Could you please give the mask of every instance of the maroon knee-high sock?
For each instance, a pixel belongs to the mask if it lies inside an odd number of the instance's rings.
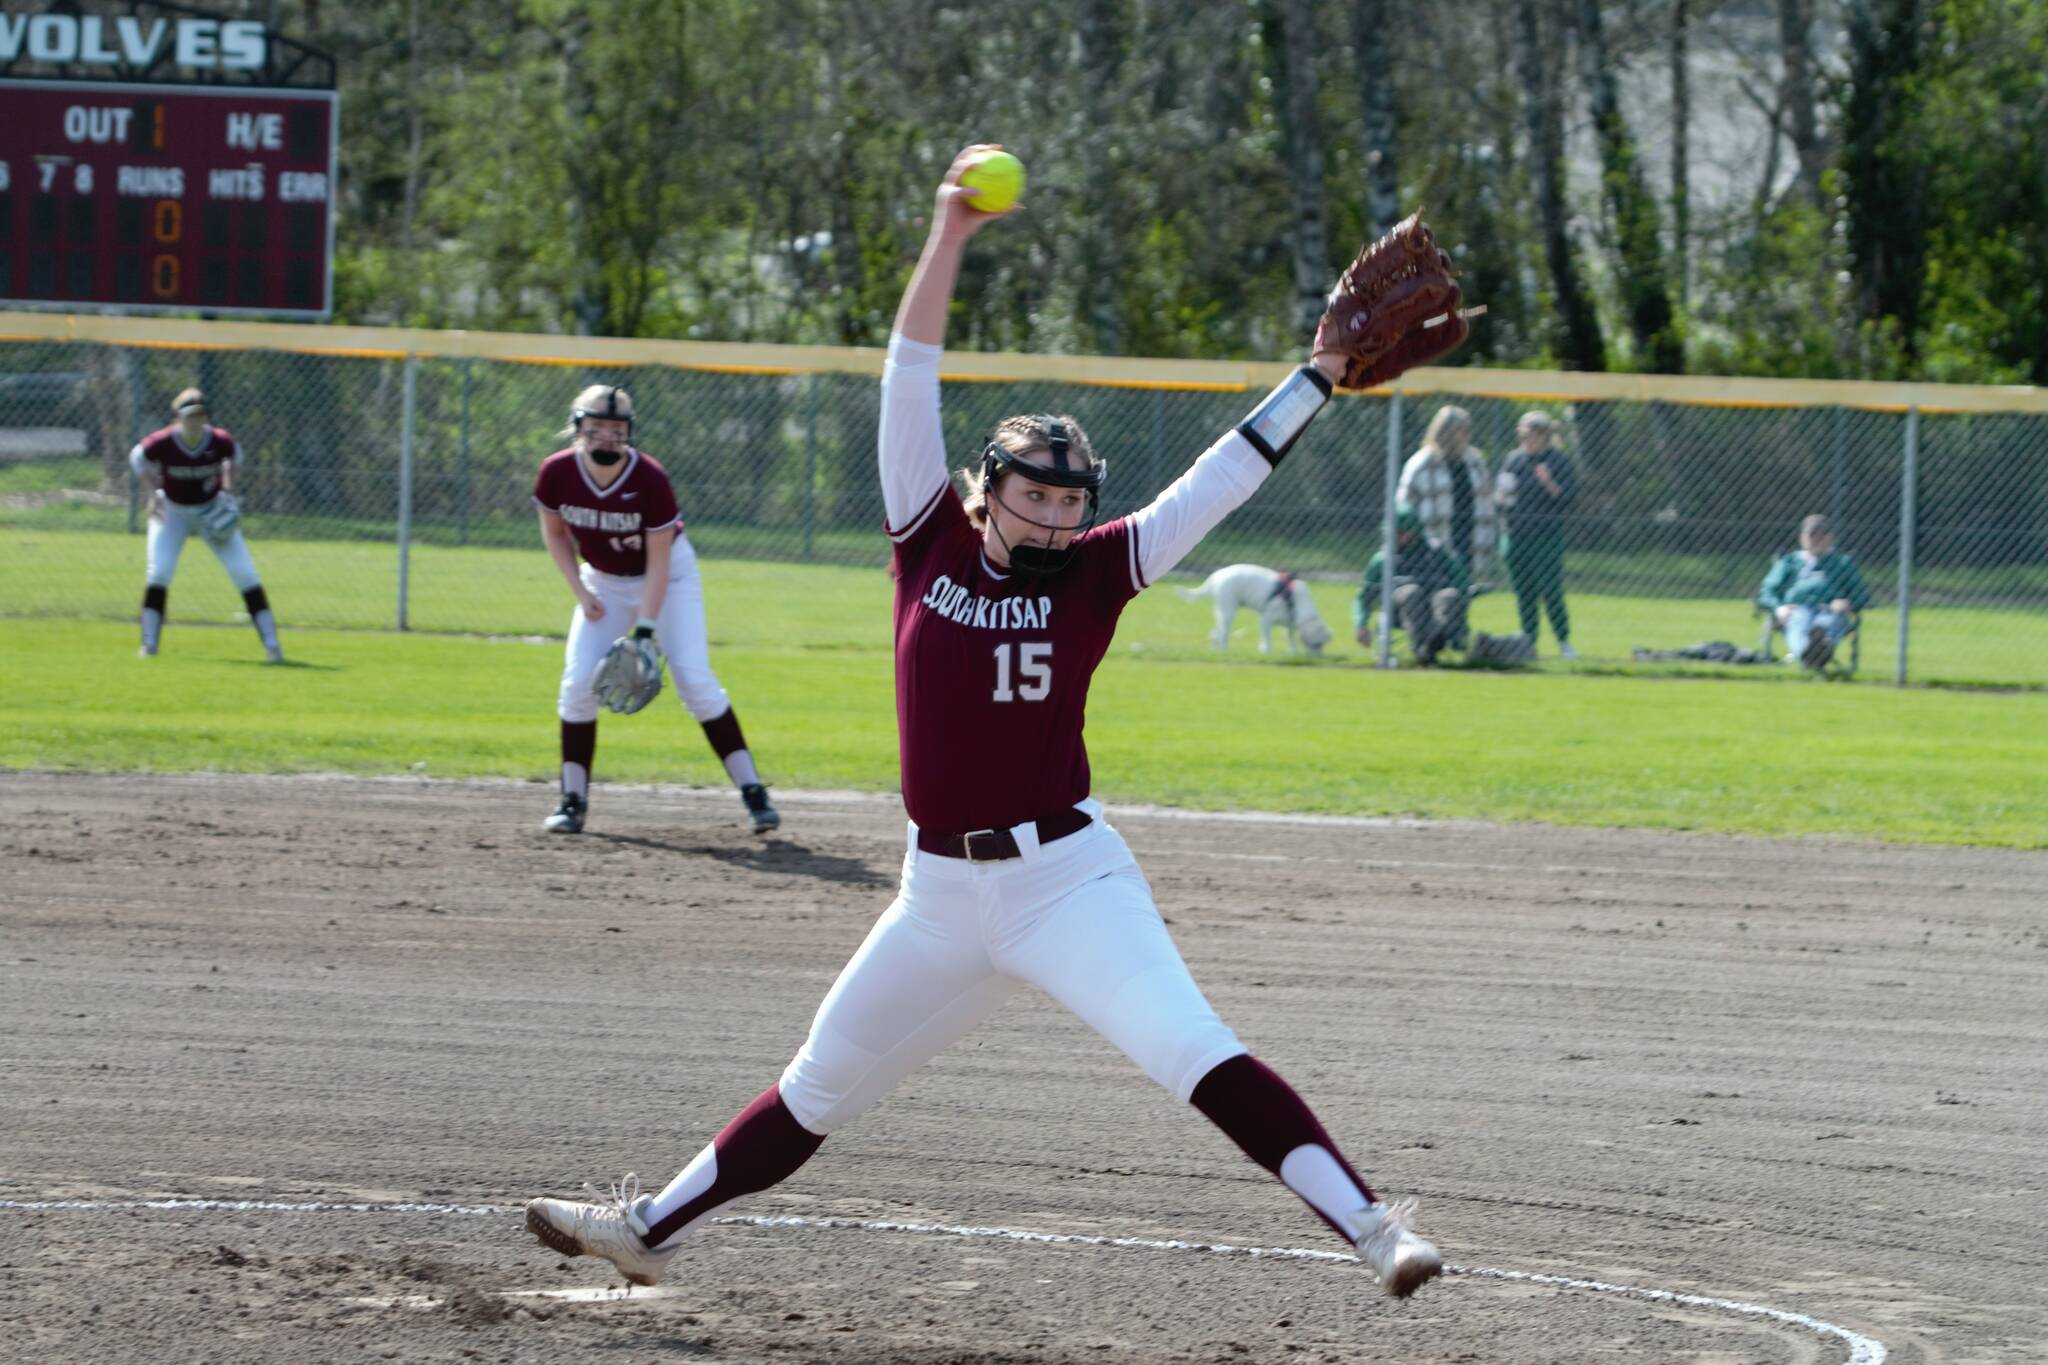
[[[587,800],[590,771],[593,764],[597,727],[596,721],[578,722],[562,720],[560,724],[562,765],[561,783],[564,794],[572,794]]]
[[[656,1249],[732,1200],[771,1187],[790,1176],[815,1153],[825,1138],[802,1127],[782,1101],[777,1087],[770,1087],[739,1113],[660,1195],[646,1212],[651,1224],[643,1239],[648,1247]]]
[[[1215,1066],[1195,1087],[1190,1102],[1238,1145],[1250,1159],[1286,1182],[1323,1220],[1348,1241],[1350,1234],[1337,1217],[1353,1207],[1376,1201],[1376,1196],[1346,1161],[1312,1111],[1284,1079],[1249,1054],[1241,1054]],[[1320,1147],[1336,1165],[1334,1173],[1326,1162],[1299,1184],[1281,1171],[1289,1155],[1304,1147]],[[1356,1189],[1355,1203],[1343,1186],[1345,1176]]]
[[[723,760],[731,754],[748,748],[734,709],[728,705],[727,710],[717,717],[701,722],[701,726],[718,759]]]

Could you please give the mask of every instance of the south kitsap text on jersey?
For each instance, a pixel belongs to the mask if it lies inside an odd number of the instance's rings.
[[[1048,626],[1053,603],[1051,596],[984,598],[942,573],[932,583],[920,604],[961,625],[992,629],[1042,629]]]

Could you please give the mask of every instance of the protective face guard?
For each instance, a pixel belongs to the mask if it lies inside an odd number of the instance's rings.
[[[1011,569],[1027,576],[1047,576],[1061,571],[1073,557],[1073,541],[1093,527],[1099,516],[1099,492],[1106,478],[1106,462],[1098,462],[1086,468],[1076,468],[1069,459],[1070,441],[1065,423],[1052,416],[1036,418],[1047,434],[1047,447],[1054,461],[1049,467],[1020,460],[991,439],[984,447],[982,463],[982,485],[991,501],[998,501],[996,476],[1005,471],[1044,485],[1085,490],[1087,497],[1087,513],[1081,524],[1072,528],[1065,548],[1051,548],[1051,536],[1070,529],[1033,521],[1003,502],[1003,509],[1032,527],[1048,533],[1046,544],[1025,543],[1012,546],[1005,543]]]
[[[626,443],[630,446],[634,422],[630,411],[620,412],[621,391],[616,387],[607,388],[603,407],[572,407],[571,427],[580,434],[583,422],[587,418],[626,422]],[[622,460],[626,452],[623,446],[616,449],[586,447],[586,453],[593,462],[601,466],[610,466]]]

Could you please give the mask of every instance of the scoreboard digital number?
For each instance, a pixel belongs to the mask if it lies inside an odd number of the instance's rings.
[[[335,91],[0,80],[0,306],[120,311],[213,311],[322,320],[331,313],[338,98]]]

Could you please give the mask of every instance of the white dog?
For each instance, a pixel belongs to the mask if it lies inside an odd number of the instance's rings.
[[[1226,649],[1233,619],[1240,607],[1254,611],[1259,616],[1261,654],[1270,654],[1272,632],[1277,627],[1286,631],[1293,651],[1319,655],[1333,635],[1319,615],[1308,586],[1296,577],[1253,564],[1235,564],[1215,571],[1198,588],[1177,590],[1184,600],[1213,599],[1214,628],[1209,638],[1214,649]]]

